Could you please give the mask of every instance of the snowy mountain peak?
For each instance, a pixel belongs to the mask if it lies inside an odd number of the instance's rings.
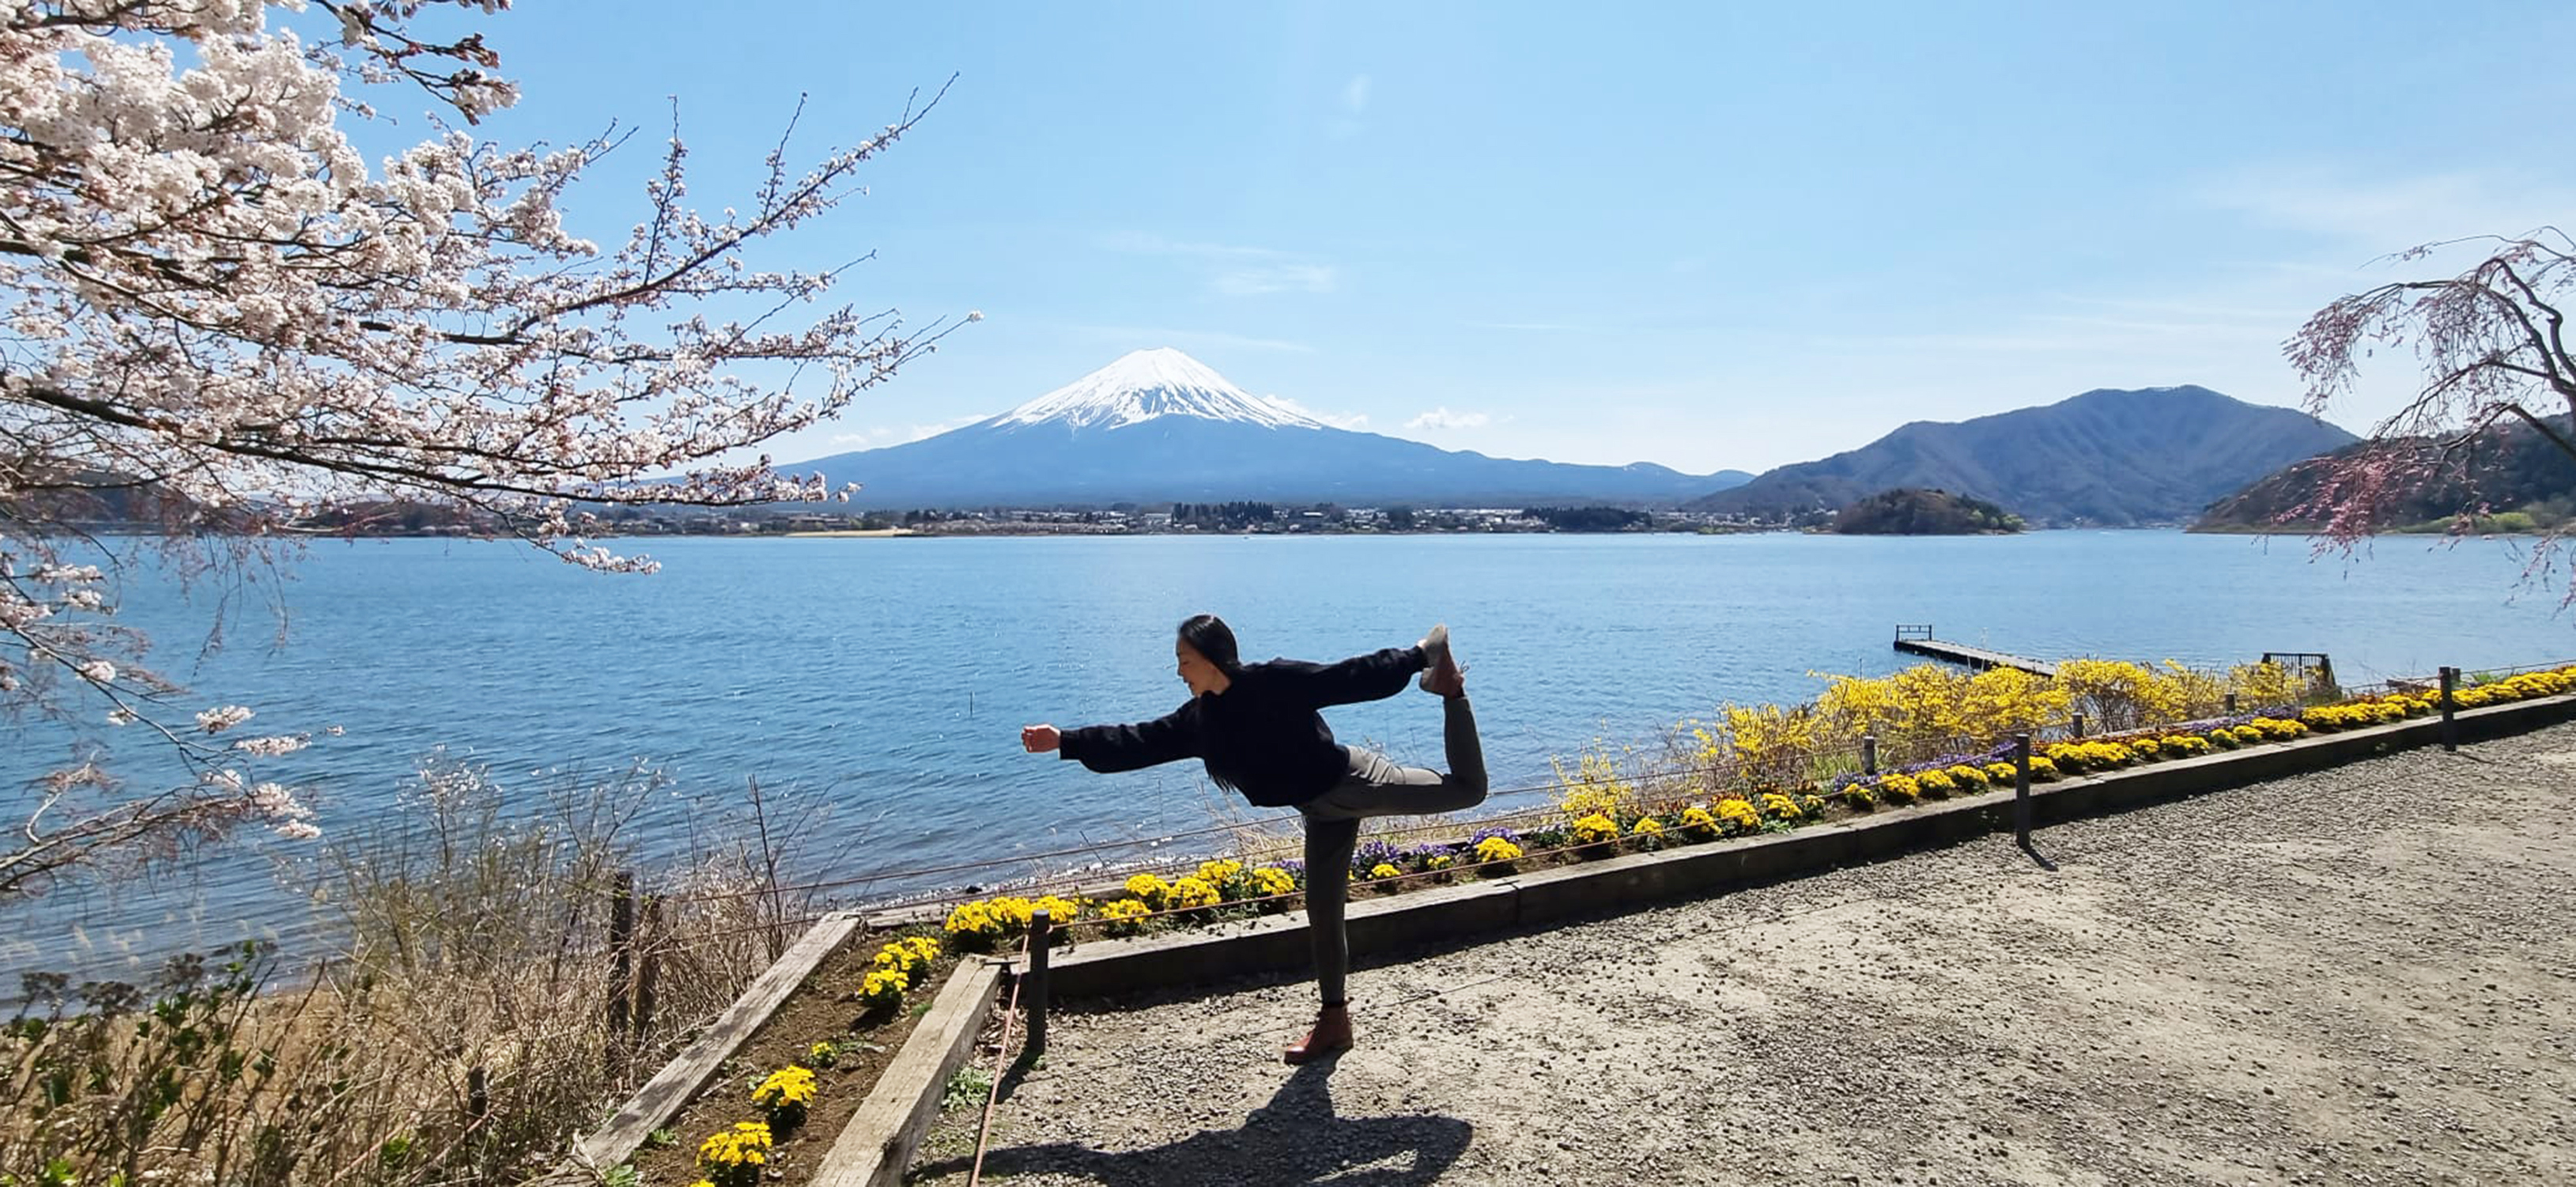
[[[1174,415],[1279,428],[1322,428],[1326,425],[1275,400],[1251,396],[1184,352],[1170,348],[1136,350],[1073,383],[1020,406],[989,423],[1004,427],[1049,423],[1112,429]]]

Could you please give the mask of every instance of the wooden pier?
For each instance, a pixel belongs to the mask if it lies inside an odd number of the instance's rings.
[[[1980,647],[1934,639],[1931,624],[1897,624],[1894,645],[1896,650],[1965,666],[1974,669],[2009,668],[2045,678],[2054,677],[2058,667],[2050,662],[1994,651]]]

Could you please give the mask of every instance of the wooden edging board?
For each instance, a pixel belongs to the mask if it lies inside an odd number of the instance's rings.
[[[1346,925],[1352,951],[1387,950],[1581,917],[1800,876],[1958,842],[2013,826],[2015,794],[2007,787],[1968,798],[1938,801],[1795,831],[1631,854],[1355,902],[1348,908]],[[2436,715],[2035,785],[2031,797],[2034,824],[2058,823],[2343,765],[2393,749],[2438,745],[2442,723]],[[1310,959],[1310,939],[1302,916],[1286,914],[1132,939],[1090,941],[1053,955],[1049,984],[1057,997],[1103,996],[1303,968]],[[2576,719],[2576,696],[2553,696],[2457,712],[2458,740],[2466,744]]]
[[[661,1069],[599,1129],[575,1142],[575,1168],[608,1168],[627,1161],[640,1146],[706,1084],[724,1061],[732,1055],[860,924],[859,912],[834,912],[817,921],[768,968],[719,1017],[670,1063]]]
[[[972,1052],[974,1042],[996,1001],[1007,965],[991,958],[960,963],[859,1109],[846,1124],[811,1179],[811,1187],[889,1187],[900,1182],[923,1135],[941,1107],[949,1079]]]

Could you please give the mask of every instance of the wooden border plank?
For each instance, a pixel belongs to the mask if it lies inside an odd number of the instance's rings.
[[[611,1167],[626,1161],[643,1142],[702,1088],[725,1059],[730,1057],[861,923],[857,912],[835,912],[816,922],[686,1049],[652,1078],[598,1130],[576,1141],[576,1157],[594,1167]]]
[[[969,1054],[999,995],[1006,965],[997,960],[977,960],[958,966],[857,1112],[851,1117],[815,1171],[809,1187],[887,1187],[900,1182],[919,1143],[941,1106],[948,1080]]]

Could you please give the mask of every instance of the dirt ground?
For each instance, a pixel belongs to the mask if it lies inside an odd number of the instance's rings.
[[[1015,1184],[1521,1183],[2576,1184],[2576,725],[2444,754],[2420,750],[2260,786],[2041,831],[2028,853],[2005,837],[1710,899],[1432,953],[1365,954],[1353,986],[1361,1045],[1331,1065],[1289,1070],[1277,1058],[1312,1010],[1310,985],[1241,983],[1186,997],[1095,1003],[1056,1015],[1044,1065],[1017,1080],[999,1112],[985,1177]],[[963,1185],[977,1117],[965,1111],[941,1119],[910,1181]]]

